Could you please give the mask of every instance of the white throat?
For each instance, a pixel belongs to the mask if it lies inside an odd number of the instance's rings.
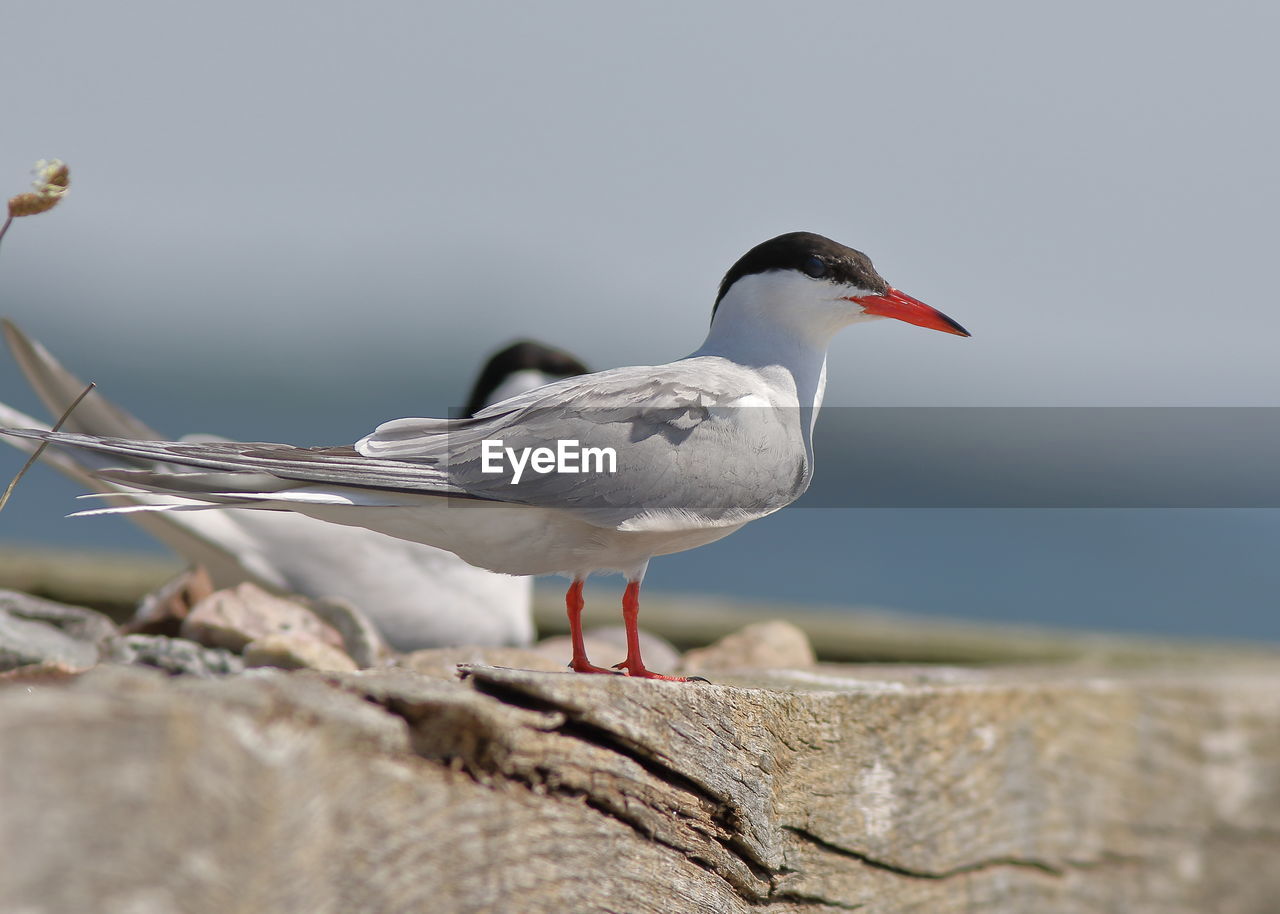
[[[705,342],[692,356],[719,356],[769,374],[787,374],[794,387],[800,408],[810,414],[802,417],[806,448],[812,462],[812,432],[823,398],[827,376],[826,359],[828,344],[836,332],[853,322],[870,319],[857,305],[840,297],[838,288],[829,283],[812,281],[790,270],[749,275],[738,280],[720,301]]]
[[[833,334],[851,323],[872,318],[853,303],[840,297],[840,290],[829,283],[813,281],[793,271],[774,271],[741,277],[719,302],[708,336],[695,355],[720,356],[759,370],[782,369],[792,376],[801,408],[819,408],[826,379],[826,352]]]

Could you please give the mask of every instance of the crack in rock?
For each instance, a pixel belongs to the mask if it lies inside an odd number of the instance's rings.
[[[849,911],[862,910],[867,906],[861,903],[851,903],[836,900],[823,896],[783,890],[769,896],[769,902],[785,902],[792,905],[832,908]]]
[[[575,718],[575,712],[500,683],[471,680],[472,689],[445,682],[412,683],[400,677],[365,676],[329,678],[331,683],[356,692],[407,724],[414,753],[425,759],[457,767],[475,781],[490,787],[507,782],[541,794],[581,800],[590,808],[630,828],[645,839],[666,846],[725,883],[743,899],[754,904],[767,900],[774,874],[739,841],[736,811],[724,800],[607,729]]]
[[[873,869],[908,879],[938,881],[1005,867],[1057,880],[1072,871],[1138,861],[1107,854],[1097,861],[1053,861],[1008,855],[937,869],[904,865],[835,843],[805,828],[778,822],[770,810],[769,775],[777,762],[767,745],[749,735],[749,727],[706,727],[700,716],[716,709],[654,701],[650,718],[631,714],[631,704],[640,704],[639,690],[608,689],[587,693],[565,691],[567,683],[531,679],[518,671],[475,670],[464,685],[440,681],[424,685],[396,679],[330,679],[334,683],[356,691],[407,723],[414,751],[423,758],[456,767],[487,787],[509,784],[544,795],[572,799],[672,851],[719,880],[749,907],[787,906],[857,910],[865,905],[787,886],[788,877],[798,872],[787,867],[780,835],[785,832],[814,847]],[[681,762],[697,771],[695,777],[676,767]],[[760,849],[777,850],[774,860]]]
[[[529,694],[507,684],[478,678],[471,680],[477,692],[525,710],[558,714],[563,722],[554,728],[555,734],[631,762],[656,781],[688,800],[682,802],[673,798],[660,805],[639,798],[653,815],[647,815],[628,800],[636,798],[628,793],[616,798],[606,789],[597,792],[594,777],[588,787],[561,791],[583,797],[590,807],[627,825],[643,835],[685,855],[690,861],[730,884],[745,899],[756,903],[767,899],[774,872],[739,836],[740,814],[729,800],[710,791],[685,774],[661,761],[645,746],[626,739],[611,730],[580,718],[574,710]],[[674,840],[680,837],[654,827],[654,816],[677,822],[700,837],[702,841]],[[554,778],[558,773],[540,765],[537,770],[542,779]],[[507,771],[507,775],[522,779],[519,771]]]
[[[912,879],[940,880],[1001,867],[1010,867],[1039,872],[1052,877],[1063,877],[1070,870],[1087,870],[1109,865],[1142,863],[1138,859],[1121,855],[1105,854],[1101,859],[1090,861],[1068,861],[1055,865],[1042,860],[1012,856],[993,857],[940,870],[928,870],[892,863],[829,841],[804,828],[784,824],[782,828],[810,844],[830,853],[858,861],[872,868]]]

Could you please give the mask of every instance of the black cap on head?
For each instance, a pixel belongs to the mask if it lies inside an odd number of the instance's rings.
[[[807,232],[794,232],[781,235],[758,245],[742,256],[729,270],[722,281],[716,301],[716,308],[731,286],[744,276],[780,270],[796,270],[815,279],[852,284],[876,293],[888,292],[889,285],[876,271],[868,257],[861,252],[833,241],[823,236]]]
[[[519,371],[530,370],[538,371],[556,378],[567,377],[589,373],[589,369],[574,356],[562,350],[532,340],[520,340],[495,353],[486,363],[472,389],[466,409],[466,415],[470,416],[484,408],[492,394],[511,375]]]

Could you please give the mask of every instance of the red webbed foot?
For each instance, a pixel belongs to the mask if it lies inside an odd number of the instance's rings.
[[[704,677],[684,677],[661,674],[649,670],[644,666],[642,661],[635,661],[625,660],[613,666],[615,670],[625,670],[629,677],[653,680],[677,682],[709,682]]]

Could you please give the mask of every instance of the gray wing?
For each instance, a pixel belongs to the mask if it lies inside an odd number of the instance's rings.
[[[684,513],[700,523],[737,523],[775,511],[803,493],[811,475],[803,438],[804,417],[793,399],[784,402],[755,372],[718,358],[698,357],[662,366],[615,369],[551,384],[485,410],[469,422],[440,425],[440,420],[399,420],[384,425],[356,446],[364,454],[394,454],[404,459],[432,458],[447,467],[449,480],[474,496],[500,501],[572,509],[596,523],[616,525],[658,513]],[[576,442],[578,472],[533,472],[527,467],[517,483],[512,456],[539,448],[558,448],[558,442]],[[611,451],[616,461],[614,472],[602,472],[603,456]],[[595,461],[582,457],[595,449]],[[502,459],[492,459],[500,446]]]
[[[650,520],[686,522],[700,526],[737,524],[784,507],[803,492],[811,474],[800,430],[805,419],[792,401],[779,402],[753,371],[705,356],[657,367],[617,369],[554,383],[492,407],[471,420],[407,419],[386,423],[354,448],[303,448],[269,443],[140,441],[28,430],[5,430],[6,434],[45,439],[122,458],[195,468],[198,472],[169,473],[162,469],[103,471],[99,475],[125,484],[225,503],[237,503],[234,495],[289,492],[303,488],[320,496],[324,487],[362,490],[361,504],[396,504],[394,493],[459,497],[567,509],[596,525],[640,529]],[[517,484],[513,465],[505,460],[497,473],[488,471],[484,458],[486,440],[516,451],[556,447],[559,441],[578,441],[581,448],[611,449],[617,458],[614,472],[540,473],[527,471]]]
[[[448,481],[447,474],[426,461],[414,462],[362,457],[350,447],[306,448],[271,443],[166,441],[136,440],[45,431],[37,429],[0,429],[0,434],[46,440],[54,444],[82,448],[134,462],[159,463],[170,467],[193,468],[203,472],[176,472],[163,468],[152,470],[106,470],[97,472],[100,477],[145,488],[184,493],[282,492],[312,484],[412,491],[424,494],[464,496],[468,493]]]

